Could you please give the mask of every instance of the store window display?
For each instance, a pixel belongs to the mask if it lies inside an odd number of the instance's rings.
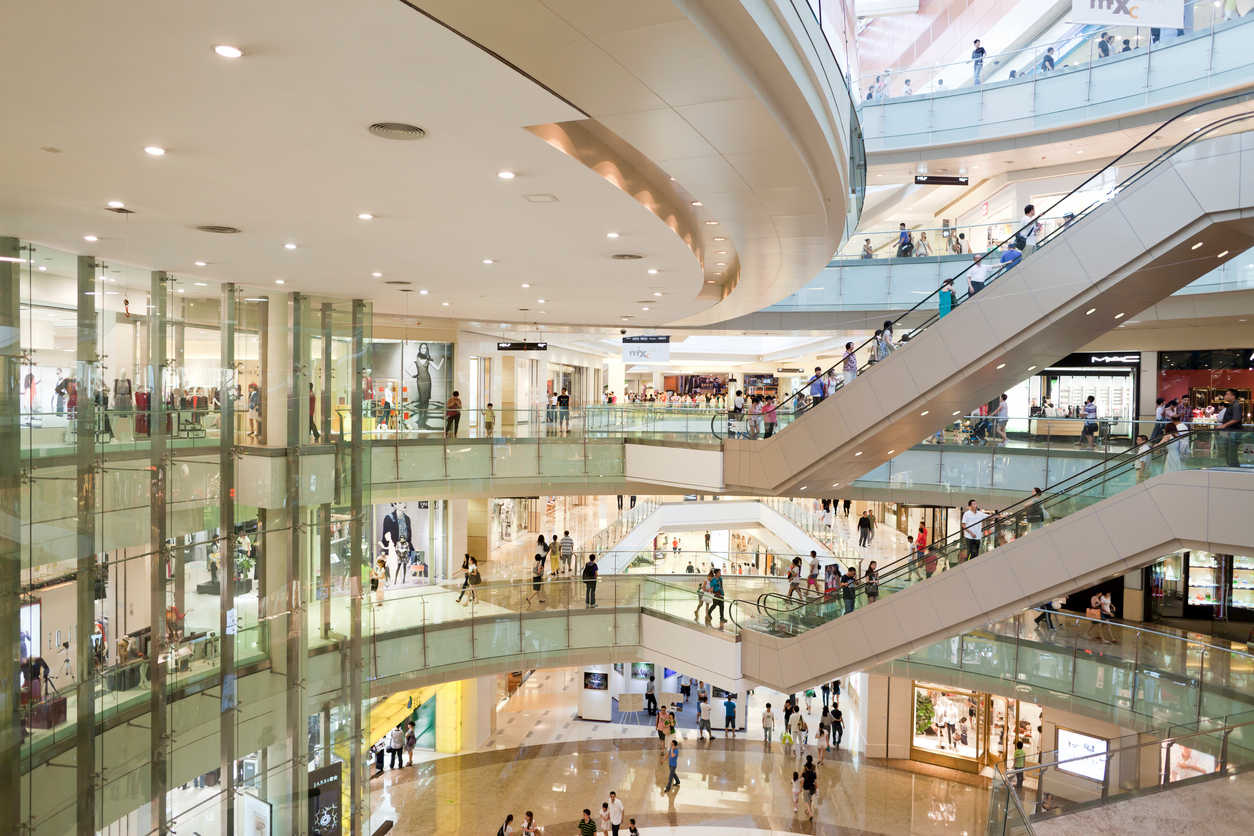
[[[373,402],[376,428],[424,433],[442,432],[444,427],[444,407],[453,387],[453,343],[403,340],[375,340],[369,346],[372,374],[367,395]]]
[[[1010,698],[928,683],[914,684],[914,719],[911,744],[911,757],[916,760],[971,772],[996,764],[1009,768],[1013,765],[1016,741],[1022,741],[1030,762],[1034,762],[1041,749],[1042,709],[1037,705]]]

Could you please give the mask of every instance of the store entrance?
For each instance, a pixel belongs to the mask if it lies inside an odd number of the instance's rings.
[[[914,723],[912,731],[911,759],[978,774],[982,768],[1000,764],[1003,769],[1013,768],[1016,741],[1022,741],[1030,762],[1040,752],[1042,711],[1039,706],[1010,698],[929,683],[914,682]]]

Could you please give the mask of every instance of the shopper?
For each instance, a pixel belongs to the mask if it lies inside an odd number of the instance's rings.
[[[1029,531],[1034,530],[1044,524],[1046,516],[1045,510],[1043,506],[1043,493],[1040,487],[1034,487],[1032,498],[1025,511],[1025,518],[1028,524]]]
[[[938,317],[942,318],[951,313],[956,304],[956,296],[952,280],[948,280],[943,283],[941,288],[938,292]]]
[[[916,559],[920,564],[925,562],[929,541],[929,532],[922,520],[915,535],[914,544]]]
[[[1108,58],[1111,53],[1111,45],[1113,42],[1113,36],[1103,32],[1100,36],[1097,45],[1098,53],[1100,58]]]
[[[808,764],[802,775],[802,788],[805,800],[805,804],[806,814],[809,820],[813,822],[814,814],[814,803],[817,790],[817,773],[812,764]]]
[[[823,374],[821,367],[815,366],[814,373],[808,384],[808,389],[811,400],[811,407],[816,406],[823,401],[826,396]]]
[[[1037,218],[1034,204],[1027,204],[1024,209],[1024,215],[1025,225],[1021,234],[1025,240],[1025,245],[1022,249],[1025,256],[1032,253],[1037,249],[1042,226],[1041,222]]]
[[[878,599],[879,591],[879,575],[877,565],[877,561],[873,560],[868,564],[865,577],[865,591],[868,604],[873,603]]]
[[[1042,72],[1046,72],[1053,71],[1055,67],[1054,51],[1054,47],[1048,47],[1044,56],[1041,61],[1040,68]]]
[[[1097,439],[1100,433],[1100,425],[1098,421],[1098,412],[1095,402],[1095,396],[1089,394],[1082,408],[1083,423],[1080,443],[1082,446],[1087,445],[1090,450],[1095,449]]]
[[[407,757],[407,766],[413,766],[413,757],[416,746],[416,740],[415,725],[413,721],[409,721],[407,725],[404,742],[404,746]]]
[[[982,46],[980,39],[974,39],[974,48],[971,54],[973,66],[974,85],[981,85],[981,77],[986,51]]]
[[[830,702],[830,686],[826,681],[820,685],[820,692],[822,696],[822,704],[825,715]]]
[[[667,748],[667,723],[666,710],[663,709],[657,712],[657,717],[655,721],[655,729],[660,745],[660,753],[665,753]]]
[[[389,754],[389,769],[395,769],[404,765],[402,754],[405,743],[405,735],[400,725],[398,725],[389,732],[387,740],[387,750]]]
[[[972,266],[967,271],[968,293],[971,297],[984,289],[992,269],[984,260],[984,254],[977,254],[974,258]]]
[[[646,687],[646,712],[651,715],[658,714],[658,704],[656,698],[656,685],[654,676],[650,674]]]
[[[566,387],[562,389],[556,400],[559,426],[559,430],[568,435],[570,426],[571,399]]]
[[[805,600],[801,590],[801,583],[802,563],[800,557],[794,557],[791,562],[788,571],[787,576],[789,588],[787,598],[792,601],[795,597],[798,601]]]
[[[495,410],[493,404],[489,401],[483,413],[484,428],[486,437],[490,438],[494,437],[494,430],[496,419]]]
[[[456,437],[458,432],[462,407],[462,402],[459,395],[459,391],[455,390],[445,404],[445,437]]]
[[[708,625],[711,621],[711,615],[714,608],[718,609],[720,613],[720,630],[726,625],[724,587],[721,569],[713,569],[714,576],[710,581],[711,602],[707,610],[706,621]]]
[[[590,553],[587,561],[582,571],[582,578],[585,584],[586,589],[585,596],[585,602],[586,608],[596,608],[596,590],[598,570],[596,562],[596,555]]]
[[[521,825],[521,830],[522,836],[541,836],[543,829],[535,820],[533,812],[529,810],[524,813],[524,819]]]
[[[734,738],[736,731],[736,706],[734,694],[728,693],[723,704],[725,717],[725,737],[730,737]]]
[[[508,814],[506,817],[504,822],[498,830],[497,836],[511,836],[514,832],[512,826],[514,818],[513,814]]]
[[[1135,458],[1133,462],[1137,483],[1143,482],[1148,476],[1148,468],[1150,456],[1148,455],[1151,448],[1148,437],[1143,434],[1137,434],[1135,438],[1135,445],[1132,452]]]
[[[1221,442],[1225,457],[1226,466],[1234,468],[1239,467],[1239,455],[1244,406],[1239,399],[1235,388],[1227,388],[1224,394],[1224,406],[1217,416],[1217,428],[1221,435]]]
[[[559,542],[560,566],[562,574],[567,574],[571,571],[573,560],[574,546],[574,542],[570,535],[570,533],[567,529],[563,534],[563,538]]]
[[[768,395],[765,399],[765,404],[762,410],[762,417],[765,430],[763,438],[769,438],[773,436],[776,430],[778,422],[778,417],[776,405],[776,400],[774,396]]]
[[[848,385],[856,378],[858,371],[858,364],[852,341],[847,341],[845,345],[845,352],[842,359],[843,385]]]
[[[677,770],[679,751],[679,746],[678,741],[672,741],[667,757],[668,773],[668,778],[662,794],[668,793],[672,784],[678,789],[680,782],[677,776]]]
[[[871,524],[868,515],[869,512],[864,511],[859,518],[857,525],[859,536],[859,546],[865,548],[869,542],[871,531]]]
[[[1008,394],[1003,392],[992,414],[993,430],[995,439],[999,439],[1004,445],[1008,440],[1007,436],[1008,414]]]
[[[837,705],[834,705],[832,712],[832,729],[836,737],[834,744],[835,748],[839,748],[840,744],[843,739],[843,714]]]
[[[830,738],[830,719],[828,715],[827,709],[824,709],[822,718],[820,720],[816,737],[817,763],[822,764],[825,759],[825,754],[829,746]]]
[[[624,806],[621,800],[618,799],[615,792],[611,790],[607,804],[609,815],[609,820],[610,830],[613,836],[619,836],[619,832],[623,822],[624,814]]]
[[[633,818],[629,818],[628,836],[639,836],[639,831],[636,825],[636,821],[633,816]]]
[[[915,257],[926,257],[932,255],[931,251],[930,244],[927,238],[926,231],[921,231],[919,238],[914,254]],[[905,94],[910,95],[908,86]]]
[[[800,775],[798,771],[793,771],[791,788],[793,803],[793,807],[794,813],[798,811],[798,807],[802,789]]]
[[[1166,456],[1164,462],[1164,473],[1175,472],[1183,469],[1183,459],[1189,452],[1188,426],[1184,423],[1174,424],[1169,423],[1164,436],[1166,443]]]
[[[841,579],[840,587],[844,603],[844,611],[846,614],[850,613],[854,610],[855,606],[857,583],[856,571],[854,565],[848,566],[846,574]]]
[[[989,514],[978,507],[976,500],[970,499],[962,516],[962,527],[966,550],[966,559],[972,559],[978,555],[980,550],[984,520],[988,518]]]
[[[711,706],[708,699],[703,698],[699,700],[699,721],[698,740],[702,739],[707,733],[710,740],[713,740],[711,721]]]
[[[769,744],[773,738],[773,732],[775,725],[775,720],[772,708],[771,703],[767,702],[762,713],[762,725],[764,736],[764,741]]]
[[[530,606],[534,600],[538,598],[540,603],[544,603],[544,599],[541,596],[542,592],[544,557],[541,553],[535,553],[532,574],[532,590],[524,599],[525,605]]]
[[[580,836],[595,836],[597,829],[596,822],[593,820],[591,810],[585,807],[582,812],[582,816],[577,825]]]
[[[864,242],[861,252],[861,259],[870,259],[874,258],[874,250],[871,243],[871,239],[867,238]]]
[[[610,815],[608,802],[603,802],[601,809],[597,817],[598,832],[602,833],[607,833],[610,829]]]
[[[464,556],[463,563],[460,569],[454,572],[454,577],[458,574],[463,575],[463,583],[457,599],[457,603],[461,603],[464,596],[469,589],[470,573],[471,564],[476,560],[467,553]]]
[[[907,228],[905,222],[901,222],[899,225],[898,242],[896,256],[898,258],[912,257],[914,246],[912,236],[910,232]]]

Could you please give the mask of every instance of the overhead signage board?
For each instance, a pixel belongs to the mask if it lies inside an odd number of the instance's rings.
[[[514,342],[498,341],[497,346],[497,351],[547,351],[547,342]]]
[[[622,338],[622,358],[625,363],[658,362],[668,362],[670,358],[670,335],[639,335]]]
[[[916,175],[914,181],[916,185],[942,185],[967,186],[969,183],[968,177],[964,176],[924,175]]]
[[[1184,0],[1072,0],[1071,12],[1064,17],[1065,22],[1106,26],[1160,27],[1182,28],[1184,24]]]

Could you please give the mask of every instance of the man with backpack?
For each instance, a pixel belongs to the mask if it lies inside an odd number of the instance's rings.
[[[897,258],[904,258],[913,256],[914,245],[912,237],[904,222],[899,223],[899,232],[898,245],[896,255]]]

